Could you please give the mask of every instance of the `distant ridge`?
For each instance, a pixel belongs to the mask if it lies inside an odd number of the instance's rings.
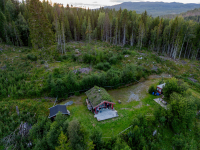
[[[114,9],[119,10],[121,6],[121,9],[134,10],[138,13],[141,13],[145,11],[146,10],[148,14],[154,16],[154,17],[159,16],[170,14],[179,14],[196,8],[200,8],[200,4],[190,3],[186,4],[173,2],[172,3],[156,2],[124,2],[122,3],[117,5],[109,6],[105,6],[104,8]]]

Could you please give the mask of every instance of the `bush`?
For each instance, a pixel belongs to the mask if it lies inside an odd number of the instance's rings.
[[[156,87],[153,85],[152,84],[149,88],[149,91],[148,89],[149,94],[153,94],[151,93],[156,92]]]
[[[111,65],[107,62],[103,63],[101,62],[97,64],[96,67],[97,69],[106,71],[110,69],[111,67]]]
[[[75,92],[75,96],[80,96],[80,92]]]
[[[46,62],[43,60],[41,60],[41,64],[44,64]]]
[[[111,64],[116,64],[118,60],[116,56],[114,56],[110,58],[109,61]]]
[[[67,60],[68,58],[68,56],[67,55],[63,55],[62,58],[63,60]]]
[[[131,51],[127,50],[123,50],[122,53],[124,55],[131,55]]]
[[[83,53],[83,62],[86,63],[90,64],[91,63],[95,63],[96,59],[96,57],[90,54],[85,53],[84,55]]]
[[[36,56],[33,54],[29,54],[28,53],[27,58],[32,61],[37,61],[37,56]]]
[[[74,62],[75,60],[76,62],[77,58],[74,53],[73,55],[72,53],[71,57]]]
[[[20,51],[23,52],[30,52],[31,50],[27,48],[24,48]]]

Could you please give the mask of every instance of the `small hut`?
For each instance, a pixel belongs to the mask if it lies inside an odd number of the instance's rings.
[[[161,84],[157,86],[157,92],[160,94],[162,94],[164,86],[165,86],[165,82],[164,84]]]
[[[92,111],[93,113],[94,111],[96,115],[97,114],[102,111],[102,110],[107,109],[113,110],[114,108],[112,107],[116,104],[115,103],[114,104],[110,95],[109,95],[105,89],[97,86],[94,86],[94,87],[86,92],[87,97],[86,101],[88,109]]]
[[[56,116],[59,111],[63,114],[66,115],[70,115],[70,113],[68,109],[67,111],[66,105],[57,105],[55,106],[54,106],[50,108],[48,109],[50,109],[50,113],[48,118],[55,118]]]

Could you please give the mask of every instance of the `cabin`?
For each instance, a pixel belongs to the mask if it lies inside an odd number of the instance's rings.
[[[50,109],[50,113],[48,118],[52,118],[51,119],[55,118],[57,114],[59,111],[63,114],[66,115],[70,115],[70,113],[68,109],[67,111],[66,105],[57,105],[55,106],[54,106],[50,108],[48,109]]]
[[[163,84],[161,84],[157,86],[157,91],[160,95],[161,94],[163,93],[163,89],[165,85],[165,83]]]
[[[105,89],[97,86],[95,86],[86,92],[87,98],[86,100],[87,108],[95,114],[94,118],[95,117],[96,117],[98,121],[99,121],[112,118],[115,117],[119,116],[118,115],[116,110],[114,110],[114,106],[115,104],[112,99],[110,95],[109,95]]]

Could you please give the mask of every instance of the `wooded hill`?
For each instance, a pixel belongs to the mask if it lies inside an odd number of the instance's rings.
[[[119,10],[121,7],[121,9],[134,10],[138,13],[140,14],[146,10],[148,13],[154,17],[170,14],[179,14],[187,11],[192,9],[199,8],[200,8],[200,4],[190,3],[186,4],[173,2],[172,3],[156,2],[151,2],[145,1],[147,2],[125,2],[117,5],[109,6],[105,6],[104,8],[114,9]]]
[[[170,14],[162,16],[164,18],[174,19],[174,18],[178,16],[182,16],[185,20],[192,20],[198,22],[200,22],[200,8],[197,9],[197,8],[193,10],[190,10],[186,12],[179,14]]]
[[[69,7],[63,7],[63,5],[57,4],[52,4],[47,1],[40,2],[39,0],[33,0],[20,3],[13,0],[1,0],[0,22],[0,40],[9,44],[20,46],[31,46],[35,49],[50,46],[56,42],[58,51],[65,54],[65,43],[71,40],[79,41],[82,40],[98,40],[105,41],[111,44],[115,45],[119,44],[123,45],[127,44],[133,46],[138,46],[139,48],[146,47],[158,53],[165,53],[174,59],[182,57],[192,59],[197,59],[199,56],[200,42],[199,44],[200,34],[200,25],[191,21],[186,21],[181,17],[177,17],[173,20],[149,17],[146,11],[142,14],[138,14],[134,11],[129,11],[126,9],[114,10],[102,8],[98,10],[93,10]]]

